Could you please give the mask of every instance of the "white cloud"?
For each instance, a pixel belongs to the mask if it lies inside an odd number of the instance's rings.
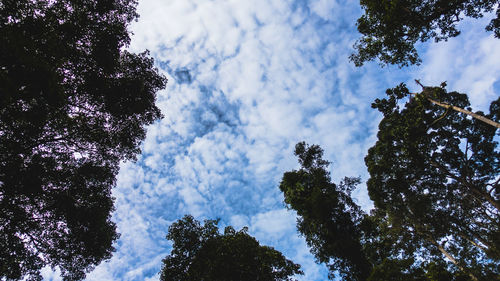
[[[337,16],[337,14],[333,11],[338,8],[339,8],[339,4],[335,1],[331,0],[314,0],[316,1],[311,1],[310,5],[312,10],[313,11],[325,20],[331,20],[329,21],[335,20],[335,16]]]
[[[262,240],[277,240],[282,238],[295,230],[296,217],[295,214],[284,209],[276,209],[263,213],[259,213],[251,218],[251,223],[250,232],[255,234],[255,237],[259,238]]]
[[[442,81],[447,81],[449,91],[456,91],[468,94],[474,110],[480,110],[487,111],[489,107],[490,102],[498,97],[500,93],[494,90],[493,84],[499,80],[500,74],[500,40],[493,37],[493,34],[485,32],[484,28],[491,19],[492,15],[479,20],[466,19],[458,27],[463,31],[460,36],[438,44],[431,44],[423,57],[424,63],[421,69],[417,70],[416,78],[422,78],[422,81],[428,85],[439,85]]]

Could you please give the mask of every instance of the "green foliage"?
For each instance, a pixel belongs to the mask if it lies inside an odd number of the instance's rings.
[[[357,21],[358,31],[363,35],[355,44],[356,53],[349,57],[357,66],[361,66],[364,62],[377,59],[383,64],[396,64],[400,66],[406,66],[410,64],[419,64],[421,61],[415,48],[417,42],[424,42],[430,39],[437,41],[446,40],[451,37],[459,36],[460,32],[455,25],[462,20],[463,16],[475,18],[483,17],[483,13],[491,12],[496,8],[497,18],[492,20],[486,29],[494,32],[496,38],[500,38],[500,12],[497,0],[476,1],[468,0],[458,0],[454,1],[444,0],[431,1],[427,0],[360,0],[361,5],[365,12]]]
[[[338,185],[333,183],[327,170],[329,162],[322,159],[323,150],[317,145],[309,146],[302,142],[296,145],[295,153],[302,168],[284,174],[280,187],[285,197],[285,204],[298,213],[297,227],[318,261],[328,265],[331,279],[337,271],[343,280],[367,280],[374,281],[397,280],[455,280],[498,280],[499,272],[498,238],[499,234],[498,211],[492,202],[498,202],[498,154],[495,150],[495,128],[484,123],[430,104],[424,96],[418,94],[403,110],[399,110],[399,102],[409,91],[403,84],[388,91],[389,99],[378,100],[373,104],[386,116],[380,124],[379,141],[370,151],[366,159],[370,174],[368,185],[370,196],[376,207],[368,216],[352,200],[351,193],[360,180],[355,178],[346,178]],[[425,94],[444,102],[456,104],[464,107],[468,105],[467,96],[456,93],[448,93],[442,88],[427,88]],[[475,190],[487,191],[493,201],[479,197]],[[497,110],[499,101],[495,101],[491,108]],[[487,116],[493,119],[500,114],[496,112]],[[444,253],[454,259],[445,258]]]
[[[113,249],[112,244],[118,237],[115,224],[109,219],[113,207],[111,193],[120,160],[132,160],[139,151],[138,146],[145,136],[145,126],[161,117],[160,111],[154,104],[157,91],[165,87],[166,79],[158,73],[147,53],[132,54],[123,50],[130,41],[126,25],[137,17],[134,0],[99,1],[91,0],[77,1],[8,0],[0,2],[0,246],[0,278],[40,280],[40,268],[46,265],[60,268],[65,280],[81,279],[101,261],[110,258]]]
[[[231,226],[226,227],[223,234],[218,233],[217,220],[206,220],[203,226],[191,216],[187,215],[170,226],[167,238],[173,242],[173,248],[171,252],[163,261],[160,280],[178,281],[185,280],[195,281],[200,280],[213,281],[252,280],[292,280],[290,276],[296,274],[302,274],[300,266],[287,259],[279,252],[270,247],[260,245],[256,239],[247,234],[246,228],[236,232]]]
[[[338,185],[333,183],[327,170],[329,162],[322,159],[323,150],[317,145],[308,146],[303,142],[296,144],[294,155],[298,156],[301,169],[284,173],[279,189],[284,193],[286,205],[290,208],[296,210],[298,215],[297,227],[300,233],[305,237],[306,241],[315,257],[320,262],[329,264],[331,278],[335,277],[334,273],[337,269],[344,280],[362,280],[367,277],[371,267],[362,250],[360,224],[363,219],[363,215],[359,207],[352,201],[351,192],[359,182],[359,178],[346,178]]]
[[[422,276],[424,275],[422,268],[418,268],[411,267],[414,263],[414,259],[384,259],[382,263],[374,267],[367,281],[383,281],[381,280],[390,281],[406,280],[409,281],[423,281],[428,280]]]
[[[495,139],[496,128],[475,119],[468,118],[463,114],[436,106],[426,100],[427,95],[436,100],[464,108],[469,106],[467,95],[447,91],[442,87],[429,87],[401,108],[400,101],[408,94],[408,90],[403,84],[387,91],[388,99],[376,100],[373,106],[383,113],[384,117],[379,126],[378,141],[369,151],[365,160],[371,177],[367,183],[369,194],[377,209],[387,214],[391,227],[409,235],[416,243],[420,243],[425,250],[420,253],[422,258],[432,260],[445,251],[456,260],[456,265],[469,275],[473,275],[482,280],[490,280],[499,274],[500,248],[498,241],[500,230],[499,202],[500,198],[498,182],[500,156]],[[498,121],[498,100],[491,105],[492,112],[486,117]]]

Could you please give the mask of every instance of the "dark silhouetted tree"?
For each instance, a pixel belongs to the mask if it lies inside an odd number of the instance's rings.
[[[379,126],[378,141],[370,150],[365,160],[371,177],[367,183],[370,196],[379,210],[386,213],[393,228],[409,235],[431,253],[437,251],[473,280],[497,280],[499,275],[500,249],[500,197],[499,182],[500,156],[495,139],[496,127],[446,107],[437,107],[429,99],[471,111],[467,96],[456,92],[448,92],[442,87],[425,87],[425,93],[419,94],[400,109],[400,101],[410,93],[404,84],[387,91],[389,98],[375,101],[373,107],[383,113],[384,117]],[[491,104],[490,113],[484,117],[498,123],[500,115],[500,98]],[[485,115],[479,111],[477,115]]]
[[[160,118],[161,112],[155,105],[156,92],[166,86],[166,79],[158,73],[147,53],[133,54],[123,50],[129,43],[128,24],[137,17],[134,0],[84,1],[7,0],[0,2],[0,279],[18,279],[41,280],[40,269],[44,266],[59,267],[66,280],[84,279],[86,273],[102,261],[109,258],[113,250],[112,243],[117,239],[116,226],[109,218],[114,204],[111,193],[120,160],[132,160],[139,151],[139,144],[145,137],[145,126]]]
[[[199,280],[212,281],[227,281],[240,280],[244,281],[265,280],[292,280],[291,275],[302,274],[300,266],[287,259],[279,252],[270,247],[260,245],[256,239],[247,234],[246,228],[236,232],[231,226],[226,227],[223,234],[218,233],[217,220],[206,220],[203,226],[191,216],[187,215],[170,226],[167,238],[173,242],[173,248],[171,252],[163,261],[163,266],[160,273],[160,280],[169,281],[182,281],[186,280],[195,281]]]
[[[471,0],[439,0],[435,1],[425,0],[361,0],[360,3],[365,13],[357,20],[357,27],[362,36],[354,45],[356,52],[349,57],[357,66],[361,66],[364,62],[377,59],[383,64],[396,64],[400,66],[406,66],[410,64],[419,64],[421,61],[415,48],[415,44],[420,41],[422,42],[432,39],[436,41],[446,40],[451,37],[457,36],[460,32],[457,28],[457,23],[465,17],[480,18],[487,12],[492,12],[495,8],[497,17],[490,22],[486,29],[494,32],[496,38],[500,38],[500,9],[498,9],[498,0],[475,1]]]
[[[479,280],[497,280],[498,269],[494,266],[498,259],[497,247],[493,246],[486,251],[475,244],[486,246],[472,236],[474,231],[480,231],[494,243],[498,232],[498,225],[482,225],[483,229],[476,229],[481,217],[466,213],[471,209],[468,205],[461,207],[456,204],[455,209],[447,212],[442,210],[442,206],[427,205],[429,201],[419,202],[420,198],[427,198],[432,193],[425,191],[404,194],[406,201],[388,200],[386,205],[377,204],[370,214],[365,214],[353,201],[351,192],[359,181],[355,178],[345,178],[338,186],[332,182],[327,168],[329,163],[322,159],[323,150],[317,145],[309,146],[303,142],[296,145],[295,153],[298,157],[302,168],[284,174],[280,187],[284,194],[286,206],[297,211],[298,217],[297,226],[317,260],[328,265],[331,279],[337,271],[343,280],[372,281],[403,280],[447,280],[462,281],[474,279]],[[402,174],[406,166],[388,168],[384,166],[378,169],[387,169],[387,173],[393,171]],[[371,179],[370,194],[373,198],[375,188]],[[391,155],[391,160],[396,161],[402,155]],[[478,121],[479,126],[492,127]],[[460,213],[460,218],[449,217]],[[456,222],[464,218],[465,222]],[[391,198],[386,195],[381,198]]]
[[[295,153],[302,168],[284,174],[279,188],[284,194],[285,202],[289,208],[297,211],[298,216],[297,227],[300,233],[304,236],[311,251],[319,262],[327,264],[330,270],[330,277],[334,279],[334,272],[338,271],[344,280],[366,280],[371,270],[371,266],[362,250],[360,225],[363,220],[364,215],[358,206],[352,201],[351,192],[359,182],[359,178],[346,178],[338,185],[333,183],[327,170],[329,162],[322,159],[323,151],[318,145],[309,146],[303,142],[296,144]]]

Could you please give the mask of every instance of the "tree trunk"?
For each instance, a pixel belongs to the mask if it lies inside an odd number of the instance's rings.
[[[480,249],[484,252],[488,251],[488,247],[486,246],[480,245],[482,244],[477,243],[470,238],[466,235],[462,233],[458,233],[459,236],[466,240],[474,246]],[[476,235],[473,236],[476,237]]]
[[[426,95],[425,96],[430,102],[447,109],[451,108],[452,109],[458,112],[460,112],[466,114],[486,123],[490,125],[500,129],[500,123],[496,122],[485,117],[472,112],[459,107],[436,101],[430,98]],[[422,87],[422,88],[424,92],[426,88],[419,80],[415,79],[415,82]]]
[[[430,237],[429,236],[429,241],[437,247],[441,253],[445,255],[448,260],[449,260],[463,272],[470,276],[472,280],[477,281],[479,281],[477,277],[471,273],[467,271],[464,267],[462,267],[454,257],[444,249],[444,247],[437,242],[434,238]]]
[[[456,111],[466,114],[486,123],[490,125],[500,129],[500,123],[498,123],[485,117],[459,107],[436,101],[428,97],[426,97],[429,101],[437,105],[447,109],[450,108]]]

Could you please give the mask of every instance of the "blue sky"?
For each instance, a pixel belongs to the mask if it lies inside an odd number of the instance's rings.
[[[158,67],[169,79],[167,89],[158,93],[157,103],[165,115],[164,119],[150,126],[137,163],[122,163],[114,191],[116,210],[113,216],[121,236],[116,245],[117,250],[111,260],[100,265],[88,275],[87,280],[157,280],[162,258],[169,253],[171,244],[165,238],[169,224],[189,213],[201,220],[221,218],[221,225],[248,226],[249,232],[264,245],[272,246],[303,267],[305,274],[300,280],[326,280],[326,266],[316,264],[305,243],[295,230],[295,213],[286,209],[278,186],[283,172],[299,167],[292,151],[298,140],[321,145],[325,151],[325,157],[332,161],[331,172],[336,182],[345,176],[361,176],[363,181],[355,193],[358,203],[368,210],[371,205],[366,193],[367,172],[363,160],[368,148],[374,144],[380,115],[369,106],[375,98],[384,96],[385,89],[406,81],[412,90],[418,89],[412,81],[417,77],[426,85],[437,85],[443,81],[448,81],[448,89],[469,93],[474,110],[486,110],[489,102],[500,94],[500,41],[484,31],[488,19],[466,20],[460,25],[462,36],[438,44],[429,42],[419,45],[423,65],[402,69],[370,63],[358,69],[347,59],[358,36],[354,23],[361,13],[358,1],[313,0],[309,1],[257,0],[252,1],[218,0],[139,0],[140,19],[129,28],[134,33],[130,49],[137,52],[149,49]],[[44,274],[46,280],[59,280],[56,273],[46,268]]]

